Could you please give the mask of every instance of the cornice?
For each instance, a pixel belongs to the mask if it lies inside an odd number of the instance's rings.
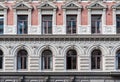
[[[117,35],[96,35],[90,34],[92,35],[0,35],[0,41],[120,41],[120,35],[119,34]]]

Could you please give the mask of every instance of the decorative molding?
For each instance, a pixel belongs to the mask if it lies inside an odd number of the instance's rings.
[[[77,35],[0,35],[0,41],[111,41],[112,38],[112,41],[120,41],[120,35],[119,34],[115,35],[110,35],[112,34],[108,35],[103,35],[99,34],[101,35],[96,34],[86,35],[79,35],[75,34]]]
[[[81,9],[83,7],[76,2],[72,1],[71,1],[66,3],[61,7],[64,9]]]
[[[120,9],[120,2],[112,6],[113,9]]]
[[[88,6],[86,7],[89,9],[106,9],[108,7],[106,5],[98,1],[96,1],[92,3]]]
[[[32,7],[30,5],[23,1],[21,1],[17,3],[13,6],[13,9],[32,9]]]
[[[47,1],[42,2],[37,8],[40,9],[57,9],[57,6],[53,4],[54,3]]]

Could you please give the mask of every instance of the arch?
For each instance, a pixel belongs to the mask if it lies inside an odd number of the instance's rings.
[[[94,46],[90,46],[86,51],[86,54],[89,56],[91,56],[91,52],[95,49],[100,49],[102,53],[102,56],[110,54],[109,53],[109,52],[107,48],[101,45],[92,45]]]
[[[113,48],[112,47],[111,54],[112,56],[116,56],[116,53],[119,49],[120,51],[120,45],[117,46]]]
[[[17,56],[17,52],[21,49],[25,49],[28,53],[28,57],[29,56],[33,53],[32,52],[31,48],[25,45],[19,45],[15,47],[11,50],[13,56],[14,54],[15,58]]]
[[[42,52],[47,49],[51,50],[53,55],[53,56],[57,55],[58,51],[57,50],[54,46],[48,45],[44,45],[40,47],[35,51],[38,53],[36,53],[40,58],[42,53]]]
[[[11,52],[14,57],[14,68],[17,72],[17,52],[22,49],[24,49],[28,52],[27,61],[28,65],[29,63],[29,57],[32,53],[32,51],[30,47],[25,45],[19,45],[15,47],[11,50]],[[27,66],[27,69],[29,69],[29,66]],[[19,70],[18,69],[18,71],[19,71]]]
[[[48,49],[47,49],[43,51],[41,56],[41,60],[42,66],[41,65],[42,70],[47,69],[52,69],[53,67],[53,58],[52,51]]]
[[[65,57],[68,50],[73,49],[75,49],[78,54],[77,55],[77,56],[84,55],[84,50],[81,48],[75,45],[69,45],[67,46],[62,49],[62,53],[64,56]]]
[[[5,47],[1,45],[0,46],[0,50],[4,51],[3,52],[3,56],[4,56],[8,53],[8,49]]]

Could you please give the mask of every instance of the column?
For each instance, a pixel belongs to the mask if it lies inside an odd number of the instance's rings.
[[[114,34],[116,34],[116,9],[113,9],[113,24]]]
[[[80,32],[81,24],[81,9],[78,9],[77,18],[77,34],[81,34],[78,32]]]
[[[53,18],[52,16],[53,20],[53,27],[52,32],[53,34],[56,33],[56,9],[53,9]]]
[[[37,34],[41,34],[41,18],[42,14],[41,13],[41,9],[38,9],[38,26],[39,32],[38,30],[39,33]]]
[[[14,9],[14,25],[13,29],[15,29],[14,32],[16,35],[17,33],[17,16],[16,9]]]
[[[28,13],[29,11],[28,16],[28,35],[30,33],[31,27],[31,9],[28,9]]]
[[[7,21],[7,9],[4,9],[4,29],[3,27],[4,31],[3,33],[4,35],[6,31]]]
[[[91,34],[91,9],[88,9],[88,33]]]
[[[63,9],[63,24],[64,34],[66,34],[66,9]]]
[[[101,30],[102,28],[101,33],[103,34],[107,31],[105,30],[106,24],[106,9],[103,9],[102,18],[102,26]]]

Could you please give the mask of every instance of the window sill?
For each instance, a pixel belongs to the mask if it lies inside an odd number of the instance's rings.
[[[102,71],[102,69],[91,69],[91,71]]]
[[[75,72],[76,71],[77,73],[78,69],[66,69],[66,72]]]
[[[50,72],[54,70],[51,69],[44,69],[40,71],[44,72]]]
[[[24,72],[28,71],[28,69],[17,69],[17,72]]]

